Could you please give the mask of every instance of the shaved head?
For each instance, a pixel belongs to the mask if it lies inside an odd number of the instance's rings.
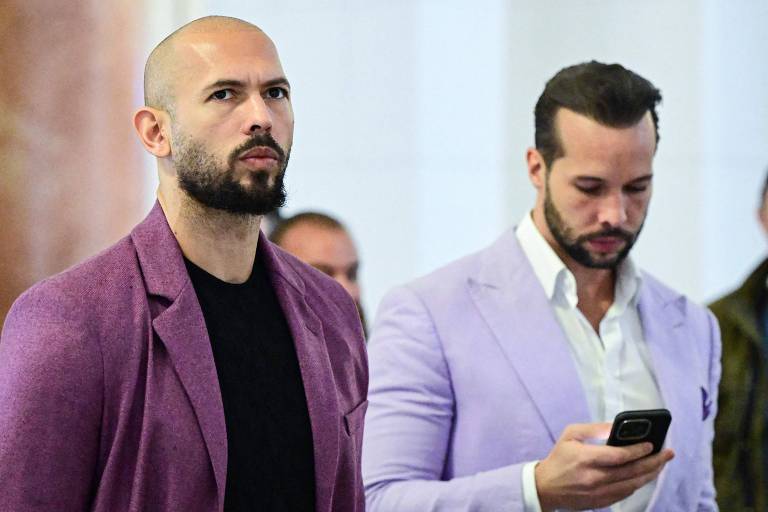
[[[178,29],[160,43],[150,54],[145,67],[145,105],[134,115],[134,124],[145,147],[158,158],[161,181],[168,194],[181,192],[185,201],[237,215],[263,215],[282,205],[285,199],[283,177],[289,158],[293,135],[293,112],[290,100],[290,88],[274,44],[261,29],[240,19],[216,16],[196,20]]]
[[[144,99],[145,105],[172,113],[173,109],[175,83],[182,65],[178,58],[178,45],[191,36],[204,33],[239,30],[252,30],[263,34],[265,38],[270,39],[258,26],[237,18],[222,16],[207,16],[190,22],[176,30],[160,42],[149,55],[144,69]]]

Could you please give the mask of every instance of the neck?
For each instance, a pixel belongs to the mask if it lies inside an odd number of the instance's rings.
[[[594,269],[585,267],[575,262],[565,263],[572,273],[576,281],[578,303],[577,307],[589,322],[597,334],[600,335],[599,325],[614,301],[615,290],[616,272],[610,269]]]
[[[201,205],[178,188],[164,191],[162,186],[158,191],[158,200],[185,257],[193,263],[218,279],[230,283],[243,283],[250,277],[257,248],[261,216],[233,214]]]
[[[605,303],[612,304],[614,297],[616,273],[613,269],[596,269],[585,267],[578,263],[571,261],[565,263],[574,276],[576,281],[579,303],[597,301]],[[562,260],[566,262],[567,256]]]
[[[550,231],[543,214],[543,208],[534,209],[533,216],[534,224],[550,246],[573,275],[576,282],[578,307],[598,333],[598,325],[614,301],[616,275],[616,271],[612,269],[597,269],[584,266],[573,259],[563,250]]]

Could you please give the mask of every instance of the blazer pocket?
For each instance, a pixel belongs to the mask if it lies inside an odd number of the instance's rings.
[[[348,413],[344,415],[344,424],[346,432],[348,436],[353,436],[361,427],[363,425],[364,419],[368,404],[368,400],[365,400],[356,406]]]

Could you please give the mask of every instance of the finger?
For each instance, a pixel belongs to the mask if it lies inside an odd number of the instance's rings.
[[[609,467],[623,465],[649,455],[653,450],[653,444],[645,442],[631,445],[618,447],[610,446],[590,446],[591,456],[595,465]]]
[[[585,424],[571,424],[566,427],[561,435],[561,440],[571,440],[582,441],[594,439],[608,439],[612,424],[610,423],[587,423]]]
[[[597,507],[603,507],[611,505],[628,497],[638,489],[657,478],[661,469],[632,479],[611,483],[601,487],[593,494],[595,501],[594,505]]]
[[[604,482],[609,483],[631,480],[650,474],[660,472],[669,460],[675,456],[671,450],[664,450],[662,452],[630,462],[622,466],[617,466],[605,468],[599,468],[604,476]]]

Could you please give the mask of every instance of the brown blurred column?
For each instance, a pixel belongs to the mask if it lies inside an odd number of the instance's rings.
[[[143,215],[146,176],[130,117],[140,97],[141,45],[138,21],[141,2],[114,0],[106,2],[79,0],[1,0],[0,15],[0,323],[16,296],[36,281],[60,271],[120,239]]]

